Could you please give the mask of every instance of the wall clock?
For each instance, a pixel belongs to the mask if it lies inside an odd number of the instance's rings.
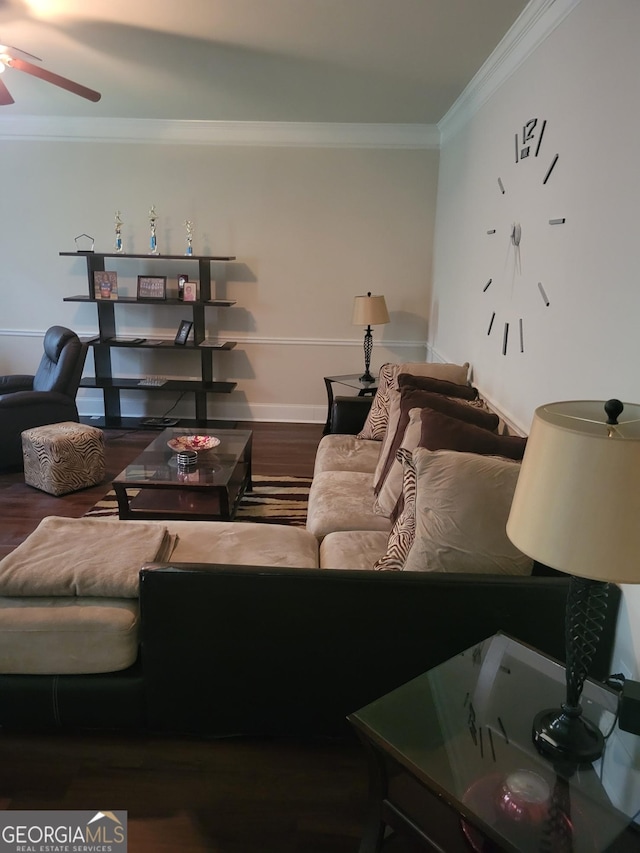
[[[531,303],[531,292],[535,292],[545,310],[550,307],[549,284],[535,272],[536,258],[541,259],[545,250],[544,240],[548,229],[565,224],[566,218],[539,213],[545,208],[545,192],[558,170],[559,154],[546,144],[547,121],[534,118],[527,121],[514,136],[513,160],[497,178],[495,188],[500,197],[495,212],[497,221],[485,233],[495,249],[495,268],[491,277],[482,283],[483,293],[492,304],[485,334],[498,341],[503,355],[514,352],[524,353],[526,341],[525,315],[526,305]]]

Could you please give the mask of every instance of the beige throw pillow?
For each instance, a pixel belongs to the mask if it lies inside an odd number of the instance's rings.
[[[445,450],[435,451],[418,448],[412,452],[416,472],[415,537],[404,566],[405,570],[527,575],[531,573],[533,561],[515,548],[506,535],[506,525],[520,468],[520,463],[499,457]]]

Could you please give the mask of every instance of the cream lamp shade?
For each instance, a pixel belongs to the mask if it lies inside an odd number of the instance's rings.
[[[390,319],[386,305],[384,296],[379,295],[373,296],[370,294],[354,297],[352,324],[361,326],[378,325],[390,323]]]
[[[369,292],[363,296],[356,296],[354,300],[352,325],[366,326],[364,338],[364,350],[365,372],[360,378],[361,382],[369,384],[374,382],[374,378],[370,372],[370,365],[373,343],[371,326],[390,323],[390,319],[387,309],[384,296],[374,296]]]
[[[605,405],[605,401],[572,401],[552,403],[536,408],[507,524],[507,535],[516,547],[539,562],[564,573],[593,580],[620,583],[640,583],[640,405],[611,400]],[[618,411],[611,416],[611,404],[617,404]]]

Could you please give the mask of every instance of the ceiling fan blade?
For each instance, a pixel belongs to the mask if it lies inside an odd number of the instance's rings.
[[[15,102],[3,81],[0,79],[0,106],[9,105]]]
[[[4,44],[0,45],[0,50],[3,54],[7,51],[16,51],[24,56],[34,59],[38,61],[42,61],[42,59],[34,55],[14,46]]]
[[[100,93],[68,79],[21,59],[10,57],[6,63],[11,67],[17,69],[67,90],[72,93],[94,102],[99,101],[101,97]]]

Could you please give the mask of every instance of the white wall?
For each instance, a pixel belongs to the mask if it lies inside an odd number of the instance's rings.
[[[640,223],[640,171],[637,152],[640,135],[638,96],[640,5],[636,0],[582,0],[490,99],[442,145],[437,210],[433,298],[429,324],[429,343],[435,355],[447,361],[470,360],[476,385],[524,432],[528,430],[535,407],[555,399],[618,399],[639,402],[638,384],[640,295],[637,246]],[[560,153],[558,164],[546,187],[541,187],[539,166],[532,162],[514,164],[514,134],[534,116],[548,121],[540,161],[546,165],[552,153]],[[637,678],[640,655],[640,590],[627,586],[618,639],[617,662]],[[490,314],[496,304],[504,317],[525,317],[526,343],[524,355],[513,349],[503,357],[499,337],[486,335]],[[522,274],[514,279],[507,260],[509,226],[516,220],[522,223]],[[537,291],[537,281],[543,281],[551,302],[546,309]],[[498,297],[498,285],[508,288],[514,283],[513,300]],[[548,218],[567,217],[564,226],[548,226]],[[500,195],[496,177],[503,177],[507,195]],[[502,234],[490,238],[485,231],[502,227]],[[482,289],[492,275],[495,281],[485,294]]]
[[[373,368],[388,360],[424,360],[438,161],[438,149],[348,145],[323,147],[322,135],[317,145],[292,146],[146,143],[83,140],[69,141],[42,140],[26,133],[24,139],[1,138],[3,185],[0,201],[0,254],[0,373],[33,372],[40,356],[42,334],[52,322],[67,325],[82,334],[96,333],[96,307],[62,302],[64,296],[87,292],[85,260],[58,256],[59,251],[75,251],[74,237],[85,232],[95,237],[96,251],[112,250],[114,211],[122,210],[125,252],[148,252],[148,209],[157,206],[159,252],[184,253],[184,219],[194,220],[194,253],[236,255],[237,263],[214,266],[219,295],[238,300],[236,308],[207,310],[209,333],[239,342],[235,351],[217,354],[216,378],[239,381],[233,395],[209,397],[212,417],[324,421],[327,405],[322,375],[360,371],[363,365],[363,329],[351,326],[352,296],[369,291],[385,294],[392,322],[374,330]],[[176,308],[116,307],[120,334],[172,337],[185,313]],[[187,352],[172,357],[139,350],[119,355],[120,375],[197,376],[198,365]],[[148,272],[175,278],[185,265],[116,260],[106,266],[117,271],[121,291],[135,294],[136,275]],[[132,393],[123,396],[123,414],[160,414],[175,401],[175,395]],[[83,414],[102,413],[101,396],[82,391],[78,403]],[[183,402],[175,413],[192,416],[192,402]],[[94,368],[89,355],[86,373]]]

